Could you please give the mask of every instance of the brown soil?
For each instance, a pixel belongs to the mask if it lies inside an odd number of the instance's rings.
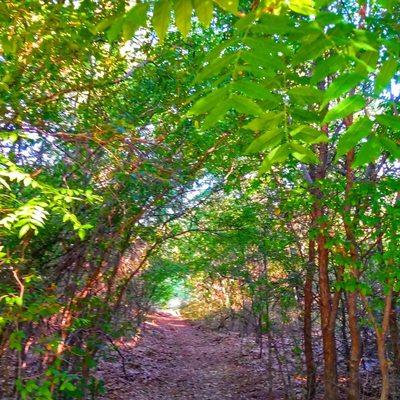
[[[194,325],[180,317],[167,314],[155,313],[150,316],[150,320],[145,324],[141,339],[136,341],[124,341],[118,344],[124,359],[125,374],[123,370],[121,360],[105,361],[100,364],[99,377],[104,380],[108,392],[102,399],[113,400],[153,400],[186,399],[211,400],[230,399],[234,400],[247,399],[283,399],[282,393],[276,392],[269,392],[264,361],[257,359],[256,351],[247,351],[247,355],[243,355],[240,340],[237,335],[216,333]]]

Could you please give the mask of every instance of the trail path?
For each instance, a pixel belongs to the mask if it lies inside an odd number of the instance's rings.
[[[166,314],[157,313],[151,316],[150,321],[145,324],[143,336],[137,343],[131,342],[122,343],[120,348],[125,360],[126,377],[122,370],[120,361],[101,362],[99,375],[105,382],[108,392],[102,399],[113,400],[161,400],[183,399],[187,400],[260,399],[277,399],[282,398],[278,393],[268,396],[265,367],[252,351],[246,356],[240,355],[240,339],[235,335],[223,335],[194,326],[182,318]]]

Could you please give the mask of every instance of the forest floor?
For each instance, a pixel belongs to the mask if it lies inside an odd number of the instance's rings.
[[[281,399],[285,396],[277,389],[270,386],[266,380],[268,375],[266,369],[265,362],[258,358],[256,349],[246,348],[236,334],[219,333],[196,325],[180,317],[164,313],[153,313],[145,324],[140,339],[118,342],[120,354],[124,359],[125,373],[120,359],[104,361],[100,364],[99,377],[104,380],[107,392],[102,399],[113,400],[148,400],[191,399],[196,400],[239,399]]]

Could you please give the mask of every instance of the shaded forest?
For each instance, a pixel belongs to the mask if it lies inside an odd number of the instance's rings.
[[[400,207],[400,118],[399,114],[400,8],[399,0],[97,0],[1,0],[0,9],[0,399],[267,399],[386,400],[400,399]]]

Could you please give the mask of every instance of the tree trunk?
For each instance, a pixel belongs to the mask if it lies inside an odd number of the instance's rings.
[[[396,309],[396,299],[398,295],[397,293],[393,293],[392,307],[390,317],[389,325],[391,345],[393,354],[394,377],[393,381],[394,391],[393,399],[400,399],[400,337]]]
[[[309,400],[313,399],[315,395],[316,378],[312,342],[312,307],[313,297],[312,286],[315,268],[315,240],[309,240],[309,257],[304,288],[304,319],[303,324],[304,344],[304,348],[306,367],[307,380],[306,393],[306,399]]]
[[[360,332],[357,317],[357,292],[352,292],[348,294],[348,314],[349,328],[351,340],[351,347],[349,363],[349,385],[348,400],[358,400],[360,395],[360,381],[359,368],[361,357],[361,347]]]
[[[349,364],[349,383],[348,400],[358,400],[360,396],[360,378],[359,369],[361,358],[361,346],[360,331],[357,316],[357,308],[358,294],[356,289],[352,292],[348,293],[348,315],[349,329],[351,341],[351,346]],[[354,160],[354,148],[346,154],[346,186],[345,190],[344,223],[346,238],[350,245],[351,271],[352,279],[359,280],[359,272],[356,265],[358,257],[357,250],[355,244],[355,238],[351,216],[351,203],[350,196],[354,180],[354,174],[352,168],[352,164]],[[352,118],[345,124],[349,126],[352,122]]]
[[[388,361],[386,355],[385,336],[383,332],[377,332],[377,341],[378,357],[379,361],[382,380],[382,384],[380,400],[388,400],[389,398],[390,391],[389,368]]]
[[[350,351],[347,334],[347,299],[346,292],[342,292],[341,301],[341,326],[342,344],[344,348],[343,352],[346,360],[350,360]],[[347,365],[347,373],[349,370],[349,365]]]
[[[385,306],[382,325],[382,329],[376,329],[377,344],[378,350],[378,357],[379,359],[382,378],[382,388],[380,400],[388,400],[390,392],[389,364],[386,355],[386,345],[385,341],[389,326],[390,322],[390,318],[392,309],[393,293],[393,288],[390,288],[389,293],[385,297]]]
[[[336,365],[337,361],[336,352],[336,346],[334,330],[331,326],[331,299],[329,283],[328,268],[328,251],[326,248],[326,236],[320,233],[317,238],[318,250],[319,281],[320,291],[320,307],[323,345],[324,367],[324,374],[325,396],[326,400],[337,400],[337,374]],[[320,217],[319,212],[316,217]]]
[[[319,277],[320,304],[320,308],[323,348],[324,368],[324,376],[325,400],[337,400],[337,375],[336,362],[337,364],[335,333],[335,327],[334,320],[336,316],[332,314],[332,306],[328,268],[329,252],[326,246],[327,242],[327,232],[326,234],[327,225],[324,219],[325,215],[322,202],[323,194],[317,187],[314,191],[315,201],[315,219],[317,232],[317,253]],[[325,142],[319,146],[319,156],[320,162],[317,168],[316,175],[316,180],[322,180],[326,177],[326,172],[328,153],[328,148]],[[325,126],[323,130],[327,135],[327,127]]]

